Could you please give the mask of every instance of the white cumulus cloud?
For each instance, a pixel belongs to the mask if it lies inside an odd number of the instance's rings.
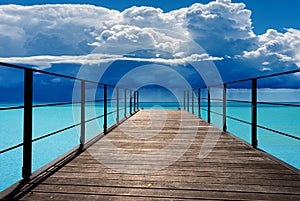
[[[180,44],[185,42],[180,39],[172,37],[166,34],[161,32],[160,30],[156,30],[150,27],[139,27],[131,25],[114,25],[111,29],[105,30],[101,33],[101,35],[96,38],[96,42],[94,44],[106,52],[111,52],[116,53],[123,54],[140,49],[158,49],[160,50],[175,53],[181,50]],[[123,46],[120,49],[120,43]]]
[[[122,12],[89,5],[37,5],[33,6],[5,5],[0,5],[0,60],[6,62],[27,63],[38,65],[44,68],[50,68],[51,64],[62,63],[83,63],[109,62],[115,59],[163,63],[172,65],[198,61],[217,61],[220,72],[230,72],[234,74],[242,70],[257,71],[286,70],[300,64],[300,30],[289,28],[283,33],[270,29],[265,34],[257,35],[253,32],[251,13],[243,3],[233,3],[229,0],[218,0],[205,4],[197,3],[189,7],[167,12],[158,8],[148,7],[131,7]],[[157,50],[153,51],[138,51],[140,50]]]
[[[258,60],[265,61],[262,63],[267,65],[274,66],[280,62],[284,64],[289,65],[296,64],[299,68],[300,66],[300,31],[295,29],[287,29],[285,33],[281,33],[273,29],[269,29],[265,34],[258,36],[257,45],[257,49],[250,51],[245,51],[243,55],[244,58],[252,60]]]

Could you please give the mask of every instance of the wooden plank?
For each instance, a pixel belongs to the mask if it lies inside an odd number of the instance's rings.
[[[259,151],[223,132],[208,123],[185,111],[151,111],[145,110],[139,112],[58,171],[48,178],[21,199],[24,200],[138,200],[238,200],[300,200],[300,173],[291,170]],[[204,158],[198,157],[202,147],[211,151]],[[168,152],[162,152],[167,147]]]

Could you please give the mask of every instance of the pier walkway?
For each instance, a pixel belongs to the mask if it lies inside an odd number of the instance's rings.
[[[286,165],[236,138],[230,134],[223,132],[212,125],[185,111],[141,110],[113,130],[82,153],[41,181],[21,198],[21,200],[114,200],[241,200],[300,200],[300,171],[289,169]]]

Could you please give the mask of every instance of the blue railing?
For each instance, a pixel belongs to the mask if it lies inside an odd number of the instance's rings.
[[[83,151],[87,146],[96,141],[106,134],[118,124],[123,122],[128,117],[138,111],[138,91],[117,86],[110,85],[88,80],[78,78],[44,71],[36,69],[24,67],[19,65],[9,64],[0,62],[0,66],[3,68],[16,69],[22,71],[24,75],[24,77],[22,81],[24,86],[23,91],[23,103],[17,106],[12,105],[0,107],[0,112],[8,111],[23,110],[23,136],[22,142],[0,149],[0,156],[16,150],[22,148],[22,182],[28,182],[33,172],[32,164],[33,158],[33,143],[37,142],[73,129],[78,129],[80,133],[78,137],[77,145],[73,148],[73,152]],[[35,104],[33,99],[35,86],[34,77],[40,74],[74,81],[78,85],[80,95],[78,101],[66,101],[43,104]],[[41,135],[33,137],[33,128],[34,118],[40,118],[34,115],[35,110],[43,108],[49,108],[69,106],[71,105],[79,108],[79,117],[78,121],[74,120],[72,125],[69,125],[63,128]],[[86,126],[91,122],[100,120],[103,125],[103,129],[96,130],[93,136],[87,136]],[[87,117],[87,109],[90,104],[100,104],[100,112],[97,112],[93,117]],[[98,94],[101,98],[97,99],[97,97],[89,97],[87,93],[87,85],[94,85],[99,92]],[[5,133],[5,135],[13,135],[13,133]],[[53,162],[49,161],[46,166],[48,166]],[[42,122],[45,124],[51,124],[51,122]],[[5,178],[1,178],[1,182],[5,181]],[[51,151],[51,146],[47,148]],[[4,130],[0,133],[4,134]],[[61,114],[55,114],[59,116]],[[6,94],[1,95],[6,96]],[[112,117],[113,114],[115,118]]]
[[[296,70],[285,72],[268,75],[252,78],[234,81],[212,86],[206,86],[184,91],[184,109],[192,113],[197,115],[201,118],[206,119],[208,123],[212,123],[212,114],[216,117],[220,117],[222,122],[221,125],[223,126],[218,125],[224,132],[228,132],[228,121],[234,121],[246,125],[250,126],[250,138],[249,143],[255,148],[262,148],[258,143],[258,130],[261,130],[276,134],[280,136],[284,136],[290,139],[295,140],[298,145],[298,151],[300,146],[299,142],[300,137],[293,133],[289,133],[281,130],[259,124],[258,117],[258,111],[262,105],[277,106],[288,108],[292,107],[295,108],[299,108],[300,106],[296,101],[295,103],[289,102],[280,102],[258,101],[258,81],[268,78],[273,78],[286,75],[294,75],[300,72],[300,69]],[[232,88],[236,84],[240,84],[242,83],[250,85],[249,89],[250,93],[250,100],[228,99],[227,89]],[[233,115],[228,115],[228,104],[234,104],[232,103],[247,104],[251,109],[250,114],[250,118],[245,118],[237,117]],[[217,87],[221,92],[221,97],[216,98],[212,98],[211,90]],[[212,109],[213,105],[218,105],[214,107],[217,107],[221,110],[217,111]],[[297,126],[300,123],[298,118]],[[238,132],[246,132],[242,130]],[[232,133],[236,135],[239,133]]]

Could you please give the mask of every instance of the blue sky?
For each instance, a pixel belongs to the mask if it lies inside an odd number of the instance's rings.
[[[234,0],[231,2],[242,2],[246,4],[246,7],[252,11],[252,19],[255,33],[262,34],[266,32],[266,30],[272,28],[281,31],[285,28],[295,28],[299,29],[300,25],[298,20],[299,18],[299,10],[300,2],[297,0],[278,1],[274,0]]]
[[[91,79],[111,84],[119,84],[135,87],[141,87],[147,85],[160,85],[165,88],[188,87],[197,87],[201,85],[218,83],[245,78],[297,69],[300,65],[300,46],[299,1],[295,0],[278,1],[268,0],[229,0],[201,1],[187,0],[161,1],[157,0],[139,1],[123,1],[101,0],[97,1],[87,0],[71,0],[67,1],[59,0],[44,1],[38,0],[25,1],[19,0],[2,0],[0,6],[0,60],[4,62],[21,64],[36,67],[40,69],[55,72]],[[282,87],[299,88],[299,74],[260,82],[261,87],[278,87],[280,82]],[[1,70],[0,81],[2,87],[22,85],[18,78],[11,79],[13,73],[6,70]],[[55,83],[60,81],[54,78]]]

